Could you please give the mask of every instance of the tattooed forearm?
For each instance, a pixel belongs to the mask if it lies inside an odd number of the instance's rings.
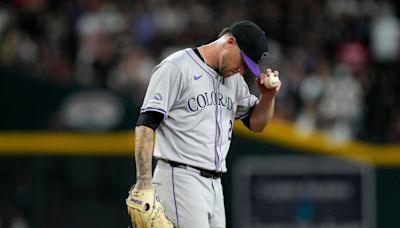
[[[137,177],[136,188],[143,189],[147,189],[151,188],[152,180],[152,159],[154,143],[154,132],[151,128],[144,126],[138,126],[135,130],[135,155],[136,167]]]

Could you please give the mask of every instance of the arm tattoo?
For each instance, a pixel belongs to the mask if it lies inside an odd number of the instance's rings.
[[[136,188],[143,189],[148,189],[152,187],[152,160],[154,144],[154,132],[151,128],[144,126],[138,126],[135,130],[135,157],[136,165],[137,179]]]

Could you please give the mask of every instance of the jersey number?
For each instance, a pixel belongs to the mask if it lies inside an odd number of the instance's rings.
[[[232,120],[231,120],[229,121],[229,125],[228,140],[230,141],[232,138],[233,122]]]

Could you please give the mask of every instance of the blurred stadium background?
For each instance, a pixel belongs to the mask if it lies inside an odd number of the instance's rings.
[[[194,0],[113,0],[62,1],[52,0],[8,0],[0,2],[0,228],[83,227],[126,227],[130,224],[123,202],[129,188],[135,181],[133,128],[152,69],[160,60],[175,50],[200,45],[214,39],[222,28],[239,19],[250,19],[262,26],[266,32],[270,46],[269,64],[271,68],[280,70],[283,86],[278,98],[274,120],[264,134],[252,134],[239,123],[235,125],[234,138],[228,161],[229,172],[224,178],[227,218],[227,227],[376,227],[383,228],[400,227],[400,76],[400,9],[398,1],[364,0],[282,0],[278,1],[236,0],[226,1]],[[247,77],[251,89],[255,94],[253,78]]]

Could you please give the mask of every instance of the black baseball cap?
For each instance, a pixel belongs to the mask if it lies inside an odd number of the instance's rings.
[[[263,63],[266,58],[268,54],[268,46],[266,37],[264,32],[259,26],[252,22],[247,20],[243,20],[235,23],[230,26],[231,33],[235,38],[241,51],[242,56],[246,64],[252,73],[257,77],[259,77],[261,73],[259,65],[264,65]]]

